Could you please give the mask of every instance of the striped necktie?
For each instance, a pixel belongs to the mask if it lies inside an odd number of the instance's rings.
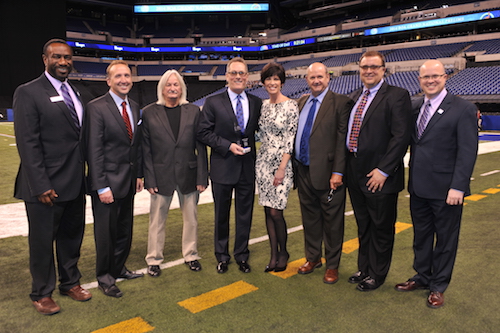
[[[370,91],[366,90],[355,112],[353,121],[349,138],[349,151],[352,152],[357,151],[358,143],[358,138],[360,131],[360,129],[362,122],[363,111],[366,105]]]
[[[132,141],[133,135],[131,124],[126,107],[127,104],[126,101],[123,101],[121,105],[122,105],[122,116],[125,123],[125,124],[130,141]]]
[[[69,93],[68,88],[65,83],[61,83],[61,90],[63,99],[70,112],[70,114],[77,129],[81,128],[79,119],[72,99]]]
[[[420,139],[427,125],[429,119],[431,103],[428,101],[425,106],[417,126],[417,133],[418,139]]]

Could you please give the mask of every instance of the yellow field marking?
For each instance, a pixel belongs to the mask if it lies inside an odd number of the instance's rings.
[[[359,239],[357,238],[355,238],[344,242],[342,248],[342,252],[348,254],[353,252],[359,248]]]
[[[478,201],[482,199],[488,197],[485,195],[475,194],[471,194],[473,195],[470,195],[464,198],[467,200],[476,201]]]
[[[142,333],[154,331],[154,327],[150,325],[140,317],[137,317],[130,319],[92,332],[93,333]]]
[[[500,192],[500,188],[491,188],[487,189],[483,191],[482,192],[482,193],[491,194],[495,194],[499,192]]]
[[[413,225],[408,223],[396,222],[395,227],[395,232],[396,234],[407,229],[412,227]]]
[[[193,297],[177,303],[179,305],[185,308],[193,313],[197,313],[207,309],[226,302],[233,299],[251,292],[258,290],[258,288],[244,281],[239,281],[224,287],[219,288],[195,297]]]

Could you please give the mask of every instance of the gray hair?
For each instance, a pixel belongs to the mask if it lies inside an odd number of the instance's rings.
[[[168,70],[163,74],[158,83],[157,90],[157,94],[158,100],[155,104],[162,105],[166,105],[165,99],[163,95],[163,91],[167,82],[171,75],[175,75],[179,81],[181,88],[181,96],[179,101],[179,105],[188,104],[187,97],[187,90],[186,85],[182,77],[176,70],[172,69],[173,70]]]

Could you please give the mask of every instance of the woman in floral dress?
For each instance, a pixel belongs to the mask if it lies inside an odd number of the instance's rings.
[[[280,93],[285,80],[285,69],[278,63],[268,63],[261,72],[261,80],[269,95],[269,99],[263,101],[259,123],[259,135],[262,143],[257,155],[256,166],[256,179],[259,196],[259,204],[264,207],[267,228],[271,250],[271,257],[269,263],[265,268],[265,272],[274,271],[282,271],[286,269],[289,256],[286,246],[287,238],[287,228],[283,213],[287,205],[288,195],[293,182],[293,176],[291,156],[298,124],[298,107],[296,102]]]

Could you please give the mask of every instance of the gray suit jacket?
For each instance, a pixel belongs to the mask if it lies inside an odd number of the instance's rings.
[[[196,139],[197,127],[201,113],[199,107],[193,104],[186,104],[181,106],[181,114],[178,137],[175,138],[167,115],[164,106],[153,103],[144,108],[143,115],[143,159],[145,183],[146,188],[158,187],[158,193],[164,195],[171,196],[178,186],[181,193],[186,194],[195,191],[197,185],[208,186],[207,147]]]
[[[53,188],[58,195],[57,201],[69,201],[75,199],[81,192],[84,181],[84,147],[83,130],[78,130],[71,117],[70,112],[61,98],[56,101],[50,99],[59,95],[46,76],[43,74],[36,79],[20,86],[16,89],[13,100],[14,118],[14,125],[17,146],[21,161],[15,185],[15,197],[28,202],[38,202],[37,196]],[[78,98],[79,93],[73,88]]]
[[[87,129],[87,144],[90,190],[95,191],[102,188],[110,187],[115,198],[122,198],[126,196],[132,185],[135,190],[136,179],[142,177],[142,162],[140,149],[141,141],[140,110],[138,104],[128,98],[133,115],[131,123],[134,129],[133,139],[130,141],[124,121],[109,92],[104,95],[91,101],[87,106],[87,118],[88,122]]]

